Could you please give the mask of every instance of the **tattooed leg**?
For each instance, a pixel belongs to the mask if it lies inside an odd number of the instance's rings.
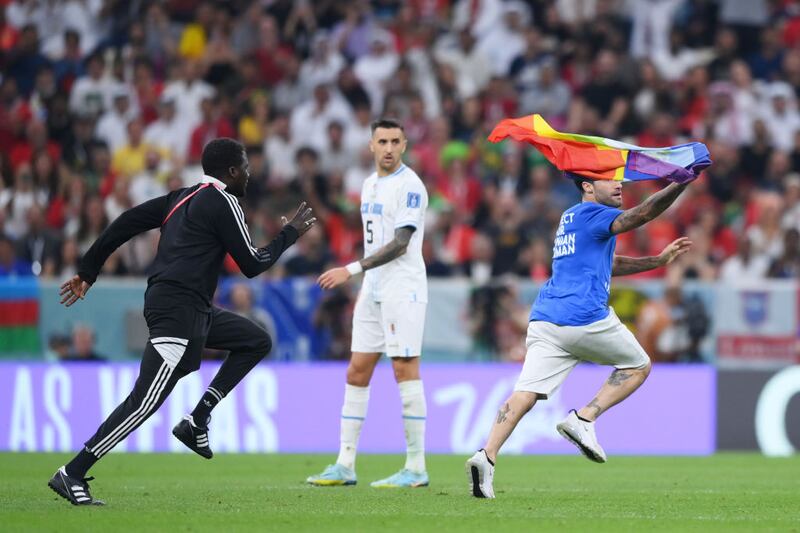
[[[613,371],[609,378],[607,382],[610,385],[615,386],[619,386],[625,381],[629,379],[634,371],[626,370],[618,370]]]
[[[594,409],[594,418],[596,419],[603,411],[604,410],[602,406],[598,403],[598,399],[596,397],[585,407],[588,409]]]
[[[503,407],[502,406],[498,412],[496,423],[499,424],[503,423],[507,420],[507,416],[510,410],[510,406],[509,406],[508,402],[506,402]]]
[[[622,401],[632,394],[645,380],[649,374],[651,368],[649,364],[647,366],[635,369],[618,369],[614,370],[606,382],[594,398],[584,407],[578,411],[578,416],[586,420],[593,421],[610,408]]]
[[[484,448],[489,459],[494,462],[499,451],[502,446],[511,434],[520,420],[536,403],[537,397],[535,393],[515,391],[499,409],[495,420],[493,424],[486,444]]]

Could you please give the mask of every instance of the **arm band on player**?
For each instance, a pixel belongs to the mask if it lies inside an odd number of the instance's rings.
[[[360,262],[356,261],[346,265],[345,269],[349,272],[351,276],[353,276],[363,272],[363,268]]]

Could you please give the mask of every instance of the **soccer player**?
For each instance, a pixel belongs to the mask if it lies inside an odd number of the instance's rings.
[[[318,280],[323,289],[333,289],[364,270],[364,280],[354,309],[351,359],[348,365],[340,429],[340,450],[336,463],[327,467],[321,474],[307,477],[308,484],[324,486],[356,485],[355,463],[357,443],[367,410],[370,379],[383,352],[390,358],[401,396],[407,451],[405,467],[390,477],[372,483],[372,487],[421,487],[429,484],[424,455],[426,405],[419,367],[427,298],[426,270],[422,255],[423,225],[428,199],[425,187],[415,172],[403,164],[401,157],[408,145],[402,125],[392,120],[384,119],[373,122],[369,146],[374,156],[376,172],[366,179],[362,188],[361,203],[365,256],[362,260],[325,272]]]
[[[561,384],[573,368],[582,360],[615,367],[607,381],[593,399],[580,410],[571,410],[566,419],[557,425],[558,432],[577,447],[590,460],[600,463],[606,462],[606,455],[596,439],[594,423],[601,414],[633,393],[647,378],[651,367],[649,358],[630,331],[622,324],[608,303],[611,277],[642,272],[666,265],[687,251],[692,243],[685,238],[678,238],[655,257],[633,258],[614,255],[616,235],[640,227],[666,210],[686,188],[687,184],[670,184],[637,206],[622,212],[622,182],[590,179],[568,173],[582,193],[582,202],[566,210],[561,217],[553,249],[552,277],[543,285],[532,308],[526,341],[527,351],[525,361],[513,393],[500,408],[485,445],[466,462],[466,470],[474,497],[494,499],[493,478],[497,454],[520,420],[539,399],[546,400]]]
[[[69,306],[84,298],[111,252],[135,235],[154,228],[160,228],[161,237],[145,296],[144,314],[149,330],[149,339],[142,358],[139,375],[130,394],[109,416],[74,458],[55,472],[48,484],[55,492],[75,505],[103,505],[91,496],[86,473],[100,459],[155,412],[170,393],[179,379],[199,368],[203,346],[231,351],[193,411],[174,427],[173,434],[190,449],[209,460],[213,454],[208,441],[208,426],[211,411],[271,349],[271,339],[264,329],[248,319],[211,305],[225,255],[229,253],[246,276],[253,277],[265,271],[303,234],[316,223],[312,211],[302,203],[291,221],[287,221],[278,236],[266,247],[254,248],[237,198],[245,195],[249,174],[247,157],[243,146],[232,139],[220,138],[209,142],[202,154],[203,177],[199,185],[180,189],[137,206],[123,213],[103,232],[82,259],[78,274],[61,286],[62,304]]]

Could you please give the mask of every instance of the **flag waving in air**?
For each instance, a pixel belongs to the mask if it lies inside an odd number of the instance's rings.
[[[498,142],[508,137],[533,145],[553,164],[560,170],[574,173],[588,178],[627,181],[663,179],[679,183],[686,183],[696,178],[702,170],[711,165],[710,153],[703,143],[695,142],[660,148],[645,148],[602,137],[558,132],[551,127],[539,114],[519,118],[502,120],[494,129],[488,138],[492,142]]]

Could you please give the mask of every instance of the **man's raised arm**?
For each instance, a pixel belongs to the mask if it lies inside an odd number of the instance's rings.
[[[637,228],[654,219],[666,210],[678,197],[686,188],[689,184],[682,184],[672,183],[663,189],[653,194],[641,203],[633,208],[623,211],[614,221],[611,226],[611,233],[618,234]]]

